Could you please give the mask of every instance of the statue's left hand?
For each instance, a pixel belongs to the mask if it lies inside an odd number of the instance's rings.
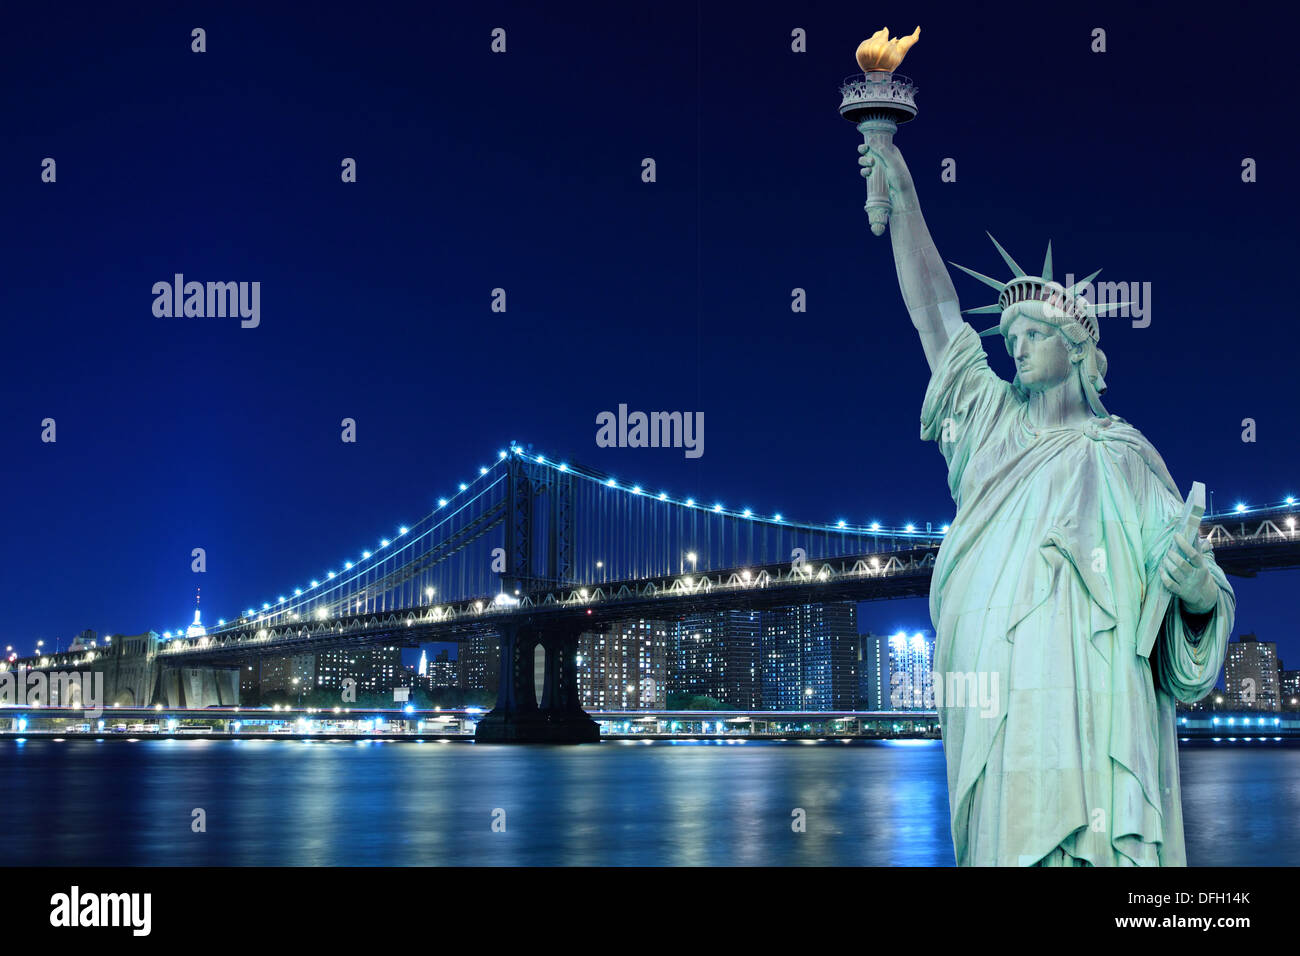
[[[1188,612],[1196,614],[1207,613],[1215,608],[1218,598],[1218,587],[1209,570],[1207,557],[1208,543],[1202,545],[1198,535],[1197,545],[1191,545],[1183,534],[1177,533],[1160,569],[1161,580],[1171,593],[1179,598]]]

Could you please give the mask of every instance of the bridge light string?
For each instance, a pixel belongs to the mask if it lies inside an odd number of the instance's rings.
[[[294,588],[294,597],[305,599],[286,602],[282,595],[273,610],[265,601],[262,608],[272,616],[283,615],[287,621],[293,613],[304,611],[313,600],[325,604],[339,603],[344,587],[362,580],[382,564],[396,561],[399,556],[460,515],[506,478],[504,472],[471,494],[474,485],[490,477],[500,464],[509,460],[511,456],[502,449],[491,467],[483,466],[471,481],[458,483],[459,491],[449,498],[438,498],[436,508],[417,522],[416,529],[428,523],[428,527],[410,538],[399,547],[391,549],[392,541],[383,538],[378,552],[363,551],[360,563],[345,562],[344,569],[357,573],[341,577],[334,571],[327,572],[327,581],[334,582],[327,591],[310,595],[300,588]],[[788,522],[779,511],[771,519],[753,515],[752,509],[746,508],[739,512],[727,509],[718,501],[709,511],[724,517],[741,519],[759,524],[778,524],[791,531],[899,536],[910,535],[925,538],[943,537],[951,527],[946,522],[938,532],[919,532],[911,522],[902,529],[883,528],[877,520],[864,526],[850,525],[842,519],[832,525]],[[592,481],[632,496],[643,496],[643,488],[640,484],[622,485],[614,478],[598,471],[551,460],[543,454],[530,454],[517,444],[511,446],[511,452],[524,460]],[[662,503],[692,509],[698,506],[693,498],[676,499],[662,491],[653,499]],[[1232,513],[1238,514],[1268,510],[1281,506],[1265,506],[1250,508],[1239,502]],[[397,535],[405,538],[412,529],[402,525]],[[1296,497],[1288,495],[1283,503],[1289,507],[1295,505]],[[322,584],[315,578],[307,590],[313,591]],[[258,612],[250,607],[246,616],[252,619]],[[1205,515],[1207,520],[1227,515]],[[445,510],[454,502],[457,506],[449,511]],[[469,495],[463,501],[456,502],[462,495]],[[238,621],[228,627],[238,627]]]
[[[318,594],[304,594],[301,589],[295,589],[295,597],[303,597],[307,600],[286,603],[281,599],[272,615],[283,615],[286,620],[305,609],[313,601],[329,604],[338,603],[344,586],[356,583],[383,563],[389,562],[459,514],[503,479],[502,475],[416,536],[406,545],[393,551],[387,551],[392,541],[382,538],[379,552],[362,551],[362,562],[354,566],[356,573],[340,579],[334,571],[327,572],[327,580],[337,582],[325,592]],[[779,512],[771,519],[756,517],[748,507],[738,512],[726,508],[718,501],[710,511],[721,516],[768,524],[778,524],[792,531],[800,530],[815,533],[839,532],[852,534],[881,533],[878,522],[873,522],[870,528],[851,526],[841,519],[835,526],[787,522]],[[531,454],[515,443],[510,450],[519,458],[593,481],[634,496],[643,495],[642,485],[623,486],[613,477],[598,472],[550,460],[542,453]],[[480,466],[479,474],[470,482],[458,483],[459,492],[450,499],[439,498],[435,509],[417,522],[417,528],[436,516],[461,494],[466,494],[475,483],[489,476],[501,462],[507,461],[510,456],[502,449],[492,467]],[[662,503],[692,508],[697,506],[693,498],[678,500],[661,491],[656,498]],[[906,530],[888,529],[885,534],[917,534],[911,525]],[[308,590],[312,591],[321,586],[319,580],[313,580]],[[254,618],[256,611],[250,608],[247,617]],[[406,535],[409,529],[403,527],[398,535]],[[934,537],[934,533],[925,533],[925,537]]]
[[[470,492],[473,485],[490,478],[492,473],[508,457],[502,451],[491,467],[482,467],[472,481],[459,483],[460,491],[447,498],[438,498],[438,507],[421,518],[413,527],[418,528],[437,517],[425,530],[410,538],[400,547],[389,550],[393,542],[386,538],[381,539],[381,546],[375,551],[363,550],[360,563],[345,562],[345,570],[355,570],[355,574],[340,577],[334,570],[327,572],[326,578],[331,584],[327,592],[309,593],[322,586],[320,579],[313,579],[307,588],[294,588],[294,597],[304,600],[287,602],[282,597],[272,609],[268,602],[263,602],[263,612],[270,611],[269,616],[283,616],[283,620],[292,620],[293,614],[302,612],[315,602],[338,603],[343,588],[360,580],[377,569],[380,564],[395,560],[397,556],[414,547],[421,540],[449,523],[506,478],[504,471],[493,480],[487,481],[482,488]],[[254,607],[249,607],[244,616],[244,625],[259,614]],[[226,625],[223,618],[218,627],[234,630],[242,625],[238,620]],[[401,526],[398,532],[399,537],[407,537],[413,528]],[[443,510],[454,503],[455,507],[450,510]],[[328,594],[335,594],[333,598],[324,597]],[[454,500],[466,496],[462,502]]]
[[[854,525],[841,521],[831,524],[790,522],[779,512],[768,518],[754,514],[750,507],[737,511],[726,508],[720,501],[707,508],[710,513],[767,524],[780,523],[785,529],[824,533],[847,532],[851,534],[880,534],[900,536],[911,534],[928,539],[941,536],[939,532],[916,531],[914,525],[911,531],[895,528],[882,528],[878,521],[867,525]],[[644,486],[635,482],[623,484],[615,477],[594,469],[565,464],[557,469],[633,496],[644,496]],[[666,504],[690,508],[699,507],[694,498],[678,499],[661,490],[653,499]],[[515,446],[514,453],[533,463],[556,467],[555,462],[544,455],[525,452],[523,448]]]

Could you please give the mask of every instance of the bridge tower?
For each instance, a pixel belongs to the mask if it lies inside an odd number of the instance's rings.
[[[500,680],[496,705],[476,726],[476,740],[487,742],[596,742],[599,738],[599,727],[581,707],[576,676],[577,643],[583,626],[529,621],[500,627]],[[512,448],[507,470],[505,547],[506,566],[501,585],[506,593],[544,590],[576,583],[575,548],[575,476]],[[539,644],[546,654],[542,700],[536,700],[534,658]]]
[[[539,463],[525,455],[512,454],[507,467],[507,505],[505,543],[507,567],[503,577],[503,587],[509,594],[513,588],[523,591],[541,590],[575,582],[574,536],[575,516],[575,479],[573,475]]]

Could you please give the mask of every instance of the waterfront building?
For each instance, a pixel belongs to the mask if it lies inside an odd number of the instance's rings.
[[[1225,701],[1232,708],[1252,710],[1275,711],[1280,710],[1279,676],[1277,662],[1277,648],[1275,643],[1259,641],[1254,633],[1240,635],[1239,640],[1228,642],[1224,667],[1225,689]]]
[[[762,662],[762,707],[769,710],[849,710],[855,706],[858,696],[858,638],[856,622],[856,602],[838,602],[801,605],[771,610],[763,614],[761,650]]]
[[[727,705],[744,710],[757,709],[762,706],[761,656],[762,618],[760,612],[747,610],[726,610],[693,614],[672,625],[668,653],[668,691],[711,697]]]
[[[610,710],[666,709],[669,626],[665,621],[641,619],[621,622],[599,632],[585,633],[579,638],[576,662],[576,673],[580,699],[585,709]]]

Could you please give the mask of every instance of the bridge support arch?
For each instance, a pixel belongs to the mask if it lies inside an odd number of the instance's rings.
[[[553,743],[598,742],[599,727],[582,708],[577,684],[576,665],[577,645],[581,630],[572,628],[545,628],[535,625],[508,625],[501,632],[500,679],[496,706],[476,725],[476,740],[486,742]],[[545,672],[541,702],[536,699],[534,655],[538,643],[545,649]]]

